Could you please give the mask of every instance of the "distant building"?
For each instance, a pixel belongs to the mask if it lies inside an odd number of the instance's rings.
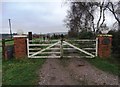
[[[57,35],[62,35],[60,34],[67,35],[69,33],[67,32],[56,32],[52,33],[48,33],[45,35],[48,35],[53,36],[54,34]]]

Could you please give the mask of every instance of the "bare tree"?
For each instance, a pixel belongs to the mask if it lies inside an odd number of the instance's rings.
[[[119,27],[120,25],[120,20],[119,16],[116,15],[120,14],[120,1],[114,4],[113,2],[108,2],[108,5],[106,7],[109,9],[110,13],[111,11],[118,23],[118,25]],[[119,6],[118,7],[115,11],[115,6]],[[119,28],[120,31],[120,27]],[[116,10],[117,10],[117,11],[116,12]]]
[[[100,21],[102,17],[102,13],[103,9],[102,11],[104,3],[103,1],[101,5],[100,3],[99,9],[100,7],[100,14],[97,24],[97,30],[96,30],[98,33],[100,28],[99,27]]]
[[[99,6],[100,12],[99,11],[100,15],[97,23],[97,28],[96,33],[99,33],[101,31],[100,27],[104,25],[105,19],[105,12],[107,8],[108,4],[109,3],[105,3],[104,1],[100,3],[99,2],[98,8]],[[103,22],[100,23],[101,20]],[[103,19],[104,20],[102,20],[102,19]]]
[[[120,9],[119,12],[116,12],[115,6],[116,6],[120,5],[120,1],[115,4],[112,2],[105,2],[104,0],[101,2],[75,2],[75,1],[70,3],[70,11],[69,9],[68,14],[65,20],[66,26],[71,30],[68,30],[72,33],[74,33],[74,35],[78,35],[79,31],[89,31],[87,30],[91,31],[96,34],[100,32],[101,30],[101,28],[100,27],[104,25],[105,19],[105,12],[108,11],[107,9],[109,9],[109,11],[111,11],[117,21],[120,27],[120,20],[118,14],[119,13],[120,15]],[[95,27],[94,18],[95,20],[95,16],[94,12],[98,10],[99,8],[99,17],[97,22],[96,20],[97,25]],[[119,9],[118,7],[117,9]]]
[[[70,28],[70,30],[76,31],[77,33],[81,30],[87,30],[85,31],[90,30],[92,31],[93,28],[93,32],[95,32],[94,21],[94,14],[93,14],[96,8],[96,7],[94,6],[99,4],[96,2],[71,2],[71,9],[69,12],[68,10],[68,14],[65,21],[66,25],[66,26]]]

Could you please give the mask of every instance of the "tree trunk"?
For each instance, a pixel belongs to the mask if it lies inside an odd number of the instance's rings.
[[[103,11],[103,20],[101,24],[99,25],[102,26],[104,24],[105,20],[105,12],[106,8],[104,8]]]
[[[99,26],[102,15],[102,11],[104,3],[103,1],[102,4],[100,7],[100,14],[99,19],[97,23],[97,28],[96,33],[100,32],[99,31]]]
[[[118,22],[118,30],[120,30],[120,22]]]
[[[100,32],[99,31],[99,26],[102,15],[102,6],[100,6],[100,14],[99,19],[97,23],[97,28],[96,33]]]

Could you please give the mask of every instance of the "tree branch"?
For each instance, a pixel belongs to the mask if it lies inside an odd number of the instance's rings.
[[[112,9],[111,10],[108,5],[107,7],[109,10],[110,11],[111,11],[115,18],[118,22],[119,25],[120,23],[120,21],[115,12],[114,7],[112,2],[107,3],[110,4],[111,4]]]
[[[103,20],[101,24],[99,25],[102,26],[104,24],[105,20],[105,12],[106,8],[104,8],[103,11]]]

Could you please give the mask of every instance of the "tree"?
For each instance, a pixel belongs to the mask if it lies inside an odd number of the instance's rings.
[[[100,21],[102,17],[103,10],[104,2],[101,3],[103,4],[99,4],[100,14],[97,24],[97,28],[96,32],[98,33],[100,31],[100,27],[99,24],[100,26]],[[104,21],[103,20],[103,22],[104,22]],[[101,25],[102,25],[102,24],[101,23]]]
[[[120,30],[112,30],[108,32],[110,33],[109,34],[113,35],[112,36],[112,52],[113,56],[116,56],[113,58],[119,58],[120,60],[120,52],[119,54],[120,50]]]
[[[96,8],[96,7],[94,6],[99,4],[96,2],[71,2],[70,8],[71,8],[69,12],[68,10],[68,14],[65,20],[66,25],[70,30],[70,31],[74,32],[73,31],[77,34],[75,35],[79,35],[76,33],[79,33],[79,31],[86,30],[87,31],[91,31],[95,32],[94,23],[94,15],[93,14]]]
[[[91,31],[95,34],[97,34],[101,32],[101,26],[103,26],[105,21],[105,11],[109,11],[107,9],[112,12],[114,16],[118,23],[119,26],[120,24],[120,1],[115,3],[111,2],[107,2],[104,0],[101,2],[75,2],[75,1],[70,3],[70,11],[69,9],[68,14],[65,20],[66,25],[70,30],[68,31],[75,34],[72,35],[79,35],[79,32],[84,31],[89,32],[87,31]],[[99,11],[99,16],[97,21],[96,22],[96,26],[94,22],[95,16],[95,14],[93,14],[97,11]],[[117,8],[114,7],[118,6],[117,7]]]

